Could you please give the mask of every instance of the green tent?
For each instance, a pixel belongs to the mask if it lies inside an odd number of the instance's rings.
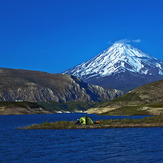
[[[85,125],[89,125],[94,124],[94,123],[90,117],[86,116],[83,116],[85,117],[81,117],[79,120],[81,125],[82,124]]]

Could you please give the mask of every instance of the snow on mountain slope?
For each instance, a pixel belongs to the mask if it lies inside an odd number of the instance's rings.
[[[88,83],[93,84],[99,85],[107,88],[114,89],[119,89],[124,91],[125,92],[129,91],[147,83],[163,79],[163,62],[153,57],[134,47],[129,44],[123,43],[116,43],[104,51],[93,58],[64,72],[64,74],[71,74],[79,78]]]
[[[88,78],[95,77],[104,77],[123,72],[128,71],[146,75],[151,75],[157,71],[153,71],[153,69],[157,69],[158,76],[159,75],[163,75],[163,62],[155,58],[128,44],[122,43],[116,43],[98,55],[91,59],[75,67],[64,72],[65,73],[71,74],[78,77],[82,79],[84,76],[88,76]]]

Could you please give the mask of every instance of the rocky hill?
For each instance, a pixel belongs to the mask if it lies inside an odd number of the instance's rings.
[[[105,102],[102,104],[91,109],[86,112],[90,113],[97,113],[101,114],[102,113],[106,113],[111,115],[115,114],[119,115],[124,114],[129,115],[134,114],[163,114],[163,80],[158,81],[154,82],[142,86],[134,90],[127,93],[120,97],[109,102]]]
[[[0,101],[20,101],[39,102],[43,102],[52,101],[57,102],[80,101],[84,102],[91,101],[101,101],[110,100],[123,94],[123,92],[118,90],[113,90],[105,89],[99,86],[86,84],[79,79],[71,75],[57,74],[53,74],[42,72],[25,70],[0,68]]]

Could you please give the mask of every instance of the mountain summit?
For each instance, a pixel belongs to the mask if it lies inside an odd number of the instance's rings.
[[[158,80],[163,79],[163,62],[151,56],[136,48],[129,44],[123,43],[116,43],[98,55],[91,59],[79,65],[64,72],[66,74],[71,74],[78,77],[84,81],[88,83],[95,84],[105,87],[109,88],[113,88],[120,89],[126,92],[144,84],[154,81]]]

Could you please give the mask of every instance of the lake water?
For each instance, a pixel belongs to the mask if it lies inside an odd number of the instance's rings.
[[[163,127],[149,128],[127,128],[105,129],[88,129],[66,130],[20,130],[14,129],[17,127],[26,126],[30,124],[37,123],[41,123],[46,121],[71,120],[75,120],[86,114],[74,113],[72,114],[64,114],[42,115],[20,115],[0,116],[0,162],[22,162],[22,163],[26,162],[43,163],[47,162],[62,163],[73,162],[75,163],[80,162],[91,163],[89,162],[106,163],[123,163],[130,162],[147,163],[151,162],[156,163],[163,163]],[[124,118],[123,116],[119,117],[113,116],[105,116],[89,115],[94,120],[105,119],[109,119]],[[130,117],[133,118],[142,118],[138,116],[136,117]]]

